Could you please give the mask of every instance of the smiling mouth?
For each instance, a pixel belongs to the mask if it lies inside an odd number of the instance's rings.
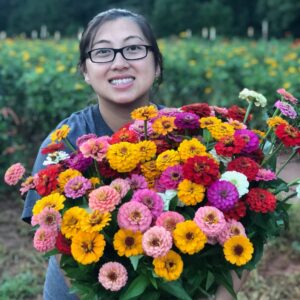
[[[134,81],[136,79],[132,77],[128,77],[126,78],[122,78],[109,80],[109,81],[112,85],[119,86],[128,84]]]

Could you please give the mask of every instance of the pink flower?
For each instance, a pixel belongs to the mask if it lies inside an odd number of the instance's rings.
[[[131,230],[135,232],[138,231],[144,232],[145,231],[150,227],[152,220],[152,215],[149,209],[143,204],[139,202],[135,201],[131,201],[123,204],[119,209],[117,217],[117,221],[120,228],[123,228]]]
[[[25,169],[22,164],[18,163],[16,163],[9,167],[5,173],[4,177],[4,181],[9,185],[16,185],[23,176],[25,172]]]
[[[88,140],[92,138],[97,138],[97,135],[92,133],[88,134],[86,134],[81,136],[77,138],[76,143],[77,147],[79,148],[81,144],[82,144]]]
[[[61,220],[61,215],[58,211],[53,208],[49,207],[45,207],[42,211],[42,212],[37,215],[34,215],[31,222],[32,226],[38,225],[38,224],[42,227],[49,230],[56,231],[57,229],[61,224],[62,218]]]
[[[183,222],[185,220],[183,216],[180,214],[174,211],[166,211],[168,212],[163,212],[158,218],[156,221],[156,225],[158,226],[162,226],[163,227],[170,232],[172,232],[175,228],[177,223]]]
[[[130,190],[130,186],[127,180],[119,178],[117,178],[111,182],[110,187],[114,188],[119,194],[120,194],[121,198],[125,197],[129,190]]]
[[[41,252],[46,252],[54,249],[55,248],[57,233],[57,231],[47,229],[47,228],[40,227],[35,233],[33,241],[34,248],[38,251]]]
[[[233,236],[240,235],[246,236],[245,229],[242,223],[239,222],[233,219],[230,219],[226,224],[225,229],[221,231],[217,238],[219,243],[222,245],[231,237]]]
[[[34,181],[34,177],[32,176],[28,176],[30,177],[27,177],[25,181],[21,183],[21,186],[20,191],[21,195],[23,195],[29,191],[30,189],[34,189],[35,187]]]
[[[288,92],[283,88],[281,88],[277,90],[277,93],[281,95],[285,100],[289,101],[294,104],[297,104],[297,100],[298,101],[293,95]]]
[[[102,186],[92,191],[89,195],[89,207],[93,209],[94,210],[99,210],[101,213],[113,211],[118,204],[120,203],[121,199],[121,197],[119,193],[113,188],[109,186]]]
[[[274,106],[279,109],[281,113],[285,116],[290,117],[288,118],[295,119],[297,117],[297,113],[293,107],[288,103],[279,100],[277,100]]]
[[[67,197],[74,199],[84,196],[88,190],[89,190],[92,188],[92,184],[89,180],[82,176],[78,176],[71,178],[66,184],[64,188],[65,193]]]
[[[158,186],[163,187],[164,187],[164,190],[171,189],[176,189],[178,186],[179,182],[183,180],[182,170],[182,166],[178,165],[174,165],[176,166],[171,166],[165,169],[162,173],[159,179]]]
[[[145,251],[146,255],[153,257],[161,257],[166,255],[172,247],[172,236],[170,232],[163,227],[159,226],[154,226],[149,229],[145,232],[143,236],[142,241],[143,250]]]
[[[144,176],[135,174],[132,174],[130,178],[127,179],[127,180],[129,183],[132,190],[144,189],[148,187],[147,182]]]
[[[139,190],[134,193],[132,199],[132,201],[136,201],[141,203],[148,207],[148,208],[151,212],[154,219],[155,219],[162,213],[164,204],[162,198],[155,192],[151,190],[147,189],[142,189],[144,190]]]
[[[226,222],[223,213],[218,209],[212,206],[203,206],[205,207],[200,207],[196,212],[194,219],[195,222],[208,238],[208,243],[215,243],[215,240],[220,233],[226,228]]]
[[[102,161],[102,160],[105,156],[109,145],[107,137],[100,137],[98,138],[91,138],[81,144],[79,148],[82,153],[85,157],[91,157],[98,161]]]
[[[219,114],[223,116],[223,117],[227,116],[228,112],[228,109],[223,107],[213,106],[209,108],[213,109],[211,110],[214,111]],[[210,115],[212,116],[216,114],[214,114],[214,113]]]
[[[145,131],[144,125],[144,121],[140,120],[136,120],[129,126],[129,130],[133,131],[138,134],[139,138],[144,137],[144,129]],[[147,135],[150,136],[153,132],[153,130],[151,125],[148,121],[147,130]]]
[[[128,274],[126,268],[121,264],[117,262],[110,262],[106,263],[100,268],[98,278],[99,281],[105,289],[113,291],[117,291],[121,289],[122,287],[126,285],[128,278]]]
[[[255,181],[269,181],[273,180],[277,178],[276,174],[270,170],[266,169],[259,169],[257,174],[255,178]]]

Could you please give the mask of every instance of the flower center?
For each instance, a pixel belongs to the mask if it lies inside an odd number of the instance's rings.
[[[208,213],[210,214],[206,215],[205,220],[207,223],[212,224],[217,223],[217,219],[215,215],[212,213]]]
[[[166,261],[166,265],[167,269],[172,269],[175,265],[176,264],[172,261],[168,261],[167,263]]]
[[[194,234],[192,232],[188,232],[186,235],[186,239],[189,240],[193,240],[194,238]]]
[[[106,276],[112,281],[116,281],[117,279],[117,274],[115,272],[111,272]]]
[[[159,247],[160,246],[160,242],[158,238],[154,238],[150,241],[150,245],[153,247]]]
[[[89,222],[92,225],[96,225],[101,223],[102,222],[102,218],[101,214],[97,213],[99,212],[94,212],[94,213],[90,215]]]
[[[45,221],[46,224],[50,225],[54,223],[55,221],[55,219],[53,215],[47,215]]]
[[[141,220],[141,216],[142,217],[140,212],[138,211],[134,211],[130,214],[130,218],[132,221],[136,221],[137,222]]]
[[[153,207],[153,202],[151,198],[147,197],[143,199],[143,203],[151,210]]]
[[[81,246],[83,251],[86,253],[89,253],[93,251],[94,246],[93,242],[82,242]]]
[[[125,245],[128,247],[130,247],[134,245],[134,241],[135,241],[133,237],[126,237],[125,240]]]
[[[234,248],[234,254],[238,256],[241,256],[244,251],[244,248],[240,245],[235,245]]]

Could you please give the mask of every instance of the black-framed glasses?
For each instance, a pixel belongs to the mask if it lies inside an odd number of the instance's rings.
[[[124,47],[116,49],[114,48],[101,48],[93,49],[87,52],[87,57],[89,57],[92,62],[97,63],[101,63],[112,62],[115,58],[117,53],[120,52],[123,58],[127,60],[137,60],[145,58],[147,55],[149,50],[151,51],[153,47],[148,45],[129,45]]]

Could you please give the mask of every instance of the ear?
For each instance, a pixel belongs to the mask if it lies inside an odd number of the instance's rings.
[[[89,75],[85,72],[82,74],[84,75],[84,79],[87,84],[90,84],[90,80]]]
[[[155,72],[155,78],[158,78],[160,76],[161,72],[161,70],[159,66],[157,66]]]

